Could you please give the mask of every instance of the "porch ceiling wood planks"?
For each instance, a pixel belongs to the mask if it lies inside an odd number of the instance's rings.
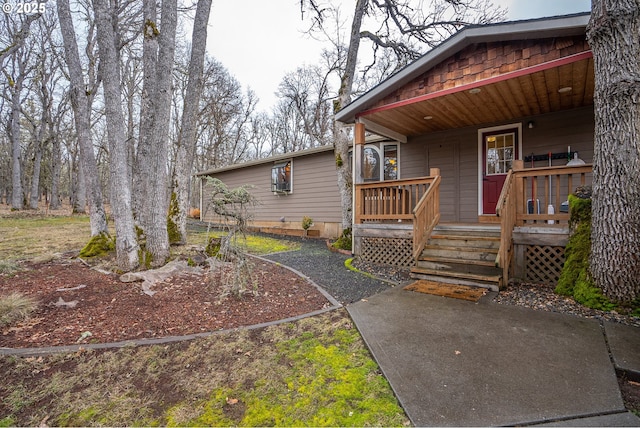
[[[593,58],[588,51],[571,59],[565,59],[551,62],[550,66],[517,71],[470,84],[435,92],[417,98],[394,103],[369,110],[361,113],[361,117],[386,127],[403,135],[413,136],[436,131],[467,126],[473,126],[517,119],[535,115],[592,105],[594,89]],[[481,89],[480,93],[470,95],[469,91],[472,87]],[[558,88],[571,87],[571,91],[567,93],[559,93]],[[423,119],[430,115],[432,119]]]

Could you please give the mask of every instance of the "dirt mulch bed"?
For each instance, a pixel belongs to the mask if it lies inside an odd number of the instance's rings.
[[[258,260],[253,261],[252,279],[257,286],[257,295],[250,294],[239,297],[220,298],[223,288],[218,273],[187,274],[170,278],[153,286],[154,296],[143,294],[140,282],[122,283],[116,274],[101,273],[75,259],[59,259],[47,263],[25,264],[26,270],[10,275],[0,275],[0,295],[4,296],[14,292],[19,292],[38,300],[37,310],[25,321],[1,329],[0,347],[15,348],[29,348],[94,343],[105,343],[136,339],[194,334],[257,324],[305,314],[330,306],[326,298],[310,283],[289,270],[275,264]],[[74,308],[63,304],[76,301]]]

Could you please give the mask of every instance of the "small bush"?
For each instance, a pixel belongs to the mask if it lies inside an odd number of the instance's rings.
[[[352,233],[351,228],[343,230],[342,234],[332,245],[334,248],[339,249],[351,251],[352,249]]]
[[[200,209],[198,208],[191,208],[189,212],[189,216],[192,218],[196,219],[200,219]]]
[[[301,223],[302,227],[305,231],[309,229],[312,225],[313,227],[313,220],[311,217],[305,216],[304,216]]]
[[[33,299],[20,293],[16,292],[0,298],[0,326],[6,326],[22,320],[28,317],[37,307],[37,302]]]
[[[217,257],[220,251],[221,246],[222,242],[221,238],[213,236],[208,239],[208,241],[207,245],[205,249],[205,253],[210,257]]]

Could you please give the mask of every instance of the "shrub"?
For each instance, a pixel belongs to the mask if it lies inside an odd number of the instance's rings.
[[[352,249],[352,232],[351,228],[346,228],[348,229],[344,229],[341,235],[332,245],[335,249],[341,249],[351,251]]]
[[[189,212],[189,216],[192,218],[196,219],[200,219],[200,209],[198,208],[191,208]]]
[[[313,226],[313,220],[311,217],[305,216],[303,216],[301,224],[303,229],[306,231],[312,226]]]
[[[16,292],[0,298],[0,326],[6,326],[22,320],[28,317],[37,307],[37,303],[34,299]]]

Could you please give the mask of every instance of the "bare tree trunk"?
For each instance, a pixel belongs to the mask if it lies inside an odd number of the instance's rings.
[[[133,169],[133,176],[134,199],[133,204],[136,217],[143,229],[148,222],[147,216],[148,212],[146,205],[147,186],[151,179],[152,173],[149,163],[151,148],[151,132],[155,119],[153,105],[156,93],[156,78],[158,55],[158,37],[156,0],[143,0],[143,82],[141,98],[138,146]]]
[[[175,184],[179,210],[178,217],[175,221],[178,227],[181,243],[186,245],[187,239],[187,230],[186,225],[189,208],[190,182],[195,153],[198,114],[203,82],[204,59],[206,50],[207,28],[212,0],[198,0],[192,36],[191,56],[189,65],[187,89],[183,105],[182,120],[178,141],[178,148],[175,175]]]
[[[90,107],[87,92],[85,86],[73,22],[69,6],[69,0],[61,0],[56,2],[65,51],[66,62],[69,70],[71,103],[73,108],[76,132],[80,156],[81,169],[89,198],[89,208],[91,231],[91,237],[102,233],[108,233],[107,219],[103,203],[103,198],[90,132]],[[84,185],[80,194],[86,194]],[[84,203],[81,210],[84,212]],[[85,201],[85,195],[81,199]]]
[[[11,103],[12,107],[11,114],[11,123],[10,127],[11,131],[12,153],[12,194],[11,205],[13,210],[22,210],[24,205],[24,196],[22,184],[21,167],[21,159],[22,151],[20,141],[21,134],[20,115],[20,99],[24,77],[24,65],[22,59],[18,59],[18,75],[13,83],[13,87]]]
[[[353,186],[349,163],[349,139],[347,131],[344,125],[334,120],[334,141],[336,164],[338,179],[338,185],[341,194],[342,224],[343,229],[351,228],[352,223],[352,214]],[[338,94],[338,99],[334,106],[334,112],[338,111],[350,102],[360,42],[360,30],[364,13],[368,0],[357,0],[355,8],[345,69],[344,73],[341,79],[341,85]]]
[[[52,166],[51,187],[50,209],[55,210],[60,209],[60,192],[59,188],[61,171],[61,154],[60,141],[53,131],[53,125],[51,122],[50,127],[50,135],[52,135],[52,147],[51,162]]]
[[[74,173],[75,171],[75,178],[72,197],[72,213],[77,214],[86,214],[86,185],[85,176],[82,164],[78,159],[75,163],[76,167]]]
[[[588,27],[588,39],[593,52],[595,67],[595,120],[594,163],[592,214],[592,240],[590,269],[594,282],[610,299],[621,302],[629,302],[640,297],[640,60],[640,2],[636,0],[593,0],[591,17]]]
[[[167,219],[169,204],[168,144],[171,113],[172,83],[174,61],[177,18],[177,0],[163,0],[162,5],[161,27],[159,38],[159,50],[157,66],[157,74],[156,93],[153,101],[154,113],[154,123],[151,131],[150,164],[153,174],[149,174],[150,180],[147,185],[148,209],[148,223],[144,225],[146,239],[146,249],[152,257],[152,266],[163,266],[169,256],[169,240],[167,228]]]
[[[140,224],[146,236],[146,250],[152,258],[151,266],[160,266],[164,264],[169,255],[169,239],[167,229],[167,217],[169,204],[168,143],[171,112],[172,85],[177,17],[177,0],[163,0],[161,16],[162,27],[158,28],[155,20],[155,1],[145,1],[144,48],[143,54],[144,68],[144,82],[138,157],[137,162],[139,176],[137,183],[138,197],[141,198],[139,205],[139,214]]]
[[[44,142],[45,123],[41,123],[35,147],[35,152],[33,168],[33,172],[31,184],[31,188],[29,204],[29,209],[38,210],[41,167],[42,161],[42,154]]]
[[[101,60],[100,69],[104,93],[105,111],[110,160],[110,168],[111,206],[115,222],[117,262],[120,269],[127,271],[135,269],[139,264],[139,247],[135,230],[131,204],[131,189],[127,172],[127,146],[124,119],[120,89],[120,74],[118,54],[116,48],[116,38],[113,12],[109,7],[109,0],[94,0],[93,7],[95,12],[99,51]]]

